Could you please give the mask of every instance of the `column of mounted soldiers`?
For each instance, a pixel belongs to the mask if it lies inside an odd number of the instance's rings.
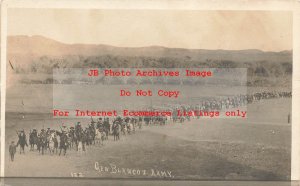
[[[16,131],[18,140],[16,145],[13,140],[9,147],[10,156],[12,161],[14,160],[14,156],[16,152],[16,148],[20,145],[20,154],[25,152],[25,147],[29,147],[30,151],[34,151],[37,150],[40,154],[44,155],[46,152],[50,154],[66,155],[67,150],[74,150],[80,152],[84,152],[87,150],[86,146],[100,145],[104,145],[105,141],[109,140],[109,136],[113,136],[113,141],[117,141],[120,140],[120,135],[130,135],[135,133],[137,129],[142,129],[143,125],[147,126],[156,125],[165,125],[169,123],[177,123],[175,122],[183,123],[192,119],[190,118],[196,119],[200,117],[186,116],[178,116],[174,114],[170,117],[156,116],[151,117],[149,116],[123,117],[119,116],[114,118],[98,118],[96,122],[92,118],[88,125],[83,126],[79,121],[73,126],[67,127],[66,125],[62,125],[59,130],[55,130],[48,127],[46,131],[43,127],[39,133],[37,129],[30,129],[28,144],[27,141],[27,136],[24,129]],[[292,96],[291,92],[290,92],[265,91],[247,95],[239,95],[207,99],[199,101],[191,105],[169,105],[168,108],[170,111],[175,113],[177,110],[186,111],[193,109],[199,109],[204,111],[217,110],[222,110],[232,108],[238,108],[254,102],[267,99],[284,98],[289,98]],[[148,109],[156,110],[153,107]]]

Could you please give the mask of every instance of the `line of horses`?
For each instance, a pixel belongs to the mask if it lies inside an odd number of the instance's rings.
[[[111,122],[110,122],[109,118],[105,118],[102,122],[102,118],[99,118],[97,122],[92,121],[86,128],[82,127],[81,123],[77,122],[74,127],[67,128],[64,124],[59,130],[55,130],[48,128],[47,130],[43,129],[38,133],[37,129],[30,130],[29,135],[29,147],[31,152],[36,150],[43,155],[47,150],[51,154],[57,154],[59,149],[59,155],[66,155],[68,148],[69,150],[73,149],[81,153],[86,151],[86,146],[94,145],[97,144],[104,145],[104,141],[108,139],[111,134],[113,137],[114,141],[120,140],[120,134],[124,134],[123,135],[135,133],[136,127],[138,126],[140,130],[142,125],[141,120],[134,118],[130,118],[128,117],[124,118],[118,117]],[[17,147],[20,145],[20,154],[23,153],[25,154],[25,146],[28,146],[27,139],[24,129],[20,131],[17,131],[18,139]]]
[[[75,149],[76,151],[81,152],[86,151],[86,146],[98,144],[103,145],[105,140],[108,140],[109,136],[112,135],[115,141],[120,140],[120,134],[126,135],[134,133],[137,127],[141,130],[143,122],[147,125],[155,124],[164,125],[169,121],[178,122],[182,123],[186,120],[190,121],[190,116],[178,117],[174,114],[170,117],[165,117],[161,116],[155,117],[118,117],[110,121],[110,118],[99,118],[97,122],[92,120],[85,129],[82,127],[80,122],[69,128],[62,126],[60,131],[58,130],[52,130],[49,128],[46,130],[42,129],[39,133],[36,129],[30,130],[29,139],[30,151],[34,151],[35,147],[39,153],[43,154],[48,150],[50,154],[57,154],[59,148],[59,155],[66,155],[67,150]],[[263,99],[282,98],[288,98],[292,96],[290,92],[274,92],[276,91],[268,92],[264,91],[248,95],[238,95],[217,100],[216,99],[203,101],[189,106],[185,105],[180,106],[176,105],[170,106],[170,109],[175,113],[177,109],[188,111],[192,109],[198,109],[206,111],[213,110],[220,110],[239,107],[253,102],[254,100],[259,101]],[[25,146],[28,146],[25,132],[22,130],[17,132],[19,140],[16,146],[20,145],[20,154],[25,152]]]

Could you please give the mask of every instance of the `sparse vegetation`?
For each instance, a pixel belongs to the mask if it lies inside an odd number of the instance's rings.
[[[40,74],[51,75],[54,68],[133,68],[193,68],[197,67],[220,68],[247,68],[247,84],[250,86],[291,86],[293,64],[292,66],[292,51],[268,52],[253,49],[245,50],[214,50],[196,49],[192,50],[179,48],[153,47],[128,48],[124,47],[116,47],[105,45],[86,45],[82,44],[74,45],[63,44],[51,39],[42,37],[12,36],[8,38],[8,59],[12,62],[14,69],[12,72],[19,75]],[[51,83],[57,81],[48,79],[40,78],[41,83]],[[28,83],[39,83],[30,79]],[[97,84],[103,82],[102,80],[97,80]]]

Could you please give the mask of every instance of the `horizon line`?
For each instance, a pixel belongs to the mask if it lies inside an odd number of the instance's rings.
[[[257,48],[239,49],[220,49],[222,48],[214,49],[196,48],[187,48],[175,47],[171,47],[160,45],[156,45],[138,46],[118,46],[109,44],[99,43],[98,44],[94,43],[69,43],[57,40],[46,36],[40,35],[9,35],[8,33],[7,37],[29,37],[27,38],[39,37],[57,42],[61,44],[70,45],[91,45],[98,46],[102,45],[110,47],[121,48],[133,48],[131,49],[138,48],[152,48],[156,47],[159,48],[174,49],[193,50],[198,50],[217,51],[243,51],[256,50],[262,52],[273,52],[277,53],[284,52],[293,52],[293,49],[288,49],[275,51],[258,49]]]

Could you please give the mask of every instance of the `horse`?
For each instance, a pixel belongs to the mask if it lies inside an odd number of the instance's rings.
[[[134,123],[129,123],[128,122],[127,127],[128,134],[135,133],[135,130]]]
[[[95,144],[95,130],[93,128],[89,128],[88,133],[89,145]]]
[[[86,140],[85,141],[87,146],[91,145],[93,140],[93,139],[90,129],[86,129],[85,133],[84,134],[86,138]]]
[[[42,156],[44,153],[44,151],[47,147],[47,140],[45,136],[41,135],[39,136],[38,137],[38,145],[37,146],[39,153],[42,151]]]
[[[55,141],[57,141],[55,134],[56,133],[51,133],[48,138],[49,150],[50,154],[54,154],[55,146]]]
[[[142,129],[142,119],[139,119],[138,124],[138,128],[141,129]]]
[[[180,118],[180,123],[182,123],[186,120],[185,119],[182,115]]]
[[[105,139],[108,140],[108,138],[110,131],[110,125],[108,120],[104,122],[103,127],[104,125]]]
[[[92,141],[95,146],[95,139],[96,133],[96,129],[94,125],[91,125],[89,128],[90,132],[91,142],[92,145]]]
[[[62,149],[65,156],[66,154],[66,153],[68,145],[68,138],[65,132],[62,132],[56,131],[56,134],[60,136],[60,141],[59,146],[60,150],[59,155],[60,156],[62,151]]]
[[[77,145],[78,152],[77,150],[78,154],[80,154],[81,155],[83,151],[83,145],[82,141],[78,141],[78,147]]]
[[[123,135],[126,135],[127,127],[125,122],[121,124],[121,131]]]
[[[131,123],[127,123],[126,126],[127,132],[130,136],[132,130],[132,126]]]
[[[84,132],[82,133],[82,137],[78,142],[78,146],[81,141],[82,143],[82,150],[85,151],[86,151],[86,147],[88,142],[88,134]]]
[[[34,145],[38,145],[38,137],[36,132],[30,132],[29,137],[30,151],[34,151]]]
[[[23,132],[19,133],[17,133],[18,135],[19,141],[18,139],[17,146],[20,145],[20,155],[22,152],[22,150],[25,155],[25,149],[24,151],[25,145],[28,146],[27,144],[26,137],[25,133]]]
[[[103,142],[104,138],[101,132],[97,129],[96,131],[95,140],[96,143],[101,143],[99,144],[103,145]]]
[[[113,130],[114,141],[115,141],[120,139],[119,135],[120,137],[119,132],[119,124],[114,124],[112,128]]]
[[[74,140],[76,147],[76,151],[78,151],[78,148],[79,142],[82,142],[82,147],[84,151],[85,149],[84,142],[86,141],[85,138],[84,132],[83,131],[81,127],[82,126],[77,126],[75,129],[74,137],[73,141]]]
[[[55,135],[54,142],[54,146],[55,154],[57,154],[58,146],[58,142],[56,134],[54,133],[55,134],[54,137]]]
[[[74,143],[75,145],[76,143],[75,131],[73,130],[72,129],[69,133],[70,144],[69,142],[70,149],[74,147]]]
[[[106,140],[107,140],[107,138],[106,131],[102,131],[100,132],[101,134],[101,139],[103,145],[103,141]]]

